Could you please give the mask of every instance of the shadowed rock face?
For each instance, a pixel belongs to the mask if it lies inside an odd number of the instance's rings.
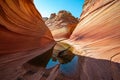
[[[54,39],[58,41],[59,40],[60,40],[64,39],[69,38],[69,37],[76,26],[78,22],[78,19],[73,16],[72,15],[71,13],[64,10],[60,10],[62,11],[59,11],[57,15],[54,13],[51,14],[49,19],[45,21],[46,24],[51,31],[54,38]]]

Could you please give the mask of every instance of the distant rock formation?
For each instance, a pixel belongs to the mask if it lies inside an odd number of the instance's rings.
[[[57,13],[59,14],[53,13],[51,14],[49,19],[46,21],[45,22],[45,23],[51,31],[53,36],[55,40],[59,40],[69,38],[69,37],[76,26],[78,22],[78,19],[73,16],[72,15],[70,12],[63,10],[62,10]]]
[[[43,21],[47,21],[48,19],[48,17],[43,17],[43,19],[42,17]]]
[[[0,0],[0,80],[56,80],[111,80],[120,80],[120,1],[118,0],[85,0],[85,3],[83,7],[83,11],[80,18],[79,22],[78,24],[78,19],[74,18],[69,12],[65,11],[61,11],[56,15],[57,14],[52,14],[49,19],[45,18],[45,19],[41,17],[39,13],[37,11],[33,3],[33,0]],[[53,50],[52,50],[54,45],[56,44],[53,38],[54,37],[57,41],[58,40],[68,39],[60,42],[65,44],[64,45],[64,46],[68,45],[71,47],[67,49],[69,49],[74,53],[78,55],[79,59],[77,62],[78,63],[76,68],[77,68],[75,76],[71,75],[70,76],[66,76],[59,71],[60,64],[59,66],[59,64],[53,68],[48,70],[42,67],[38,66],[39,65],[45,66],[51,55]],[[48,20],[46,22],[42,21],[44,20]],[[51,31],[53,35],[53,36],[52,38]],[[63,51],[66,52],[68,51]],[[38,63],[40,62],[41,64]]]
[[[56,13],[53,13],[51,14],[49,19],[52,19],[56,17]]]

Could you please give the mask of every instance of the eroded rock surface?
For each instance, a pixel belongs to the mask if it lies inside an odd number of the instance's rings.
[[[120,80],[120,40],[120,1],[118,0],[86,0],[84,5],[82,14],[80,18],[80,22],[79,23],[73,32],[68,41],[66,41],[67,43],[72,45],[73,48],[74,46],[74,50],[73,52],[81,56],[79,59],[80,61],[80,80]]]
[[[41,16],[37,11],[33,4],[33,1],[31,0],[27,0],[23,1],[19,0],[15,0],[11,1],[7,0],[1,0],[0,3],[0,37],[0,53],[6,53],[20,51],[31,50],[29,49],[39,48],[45,46],[44,44],[53,43],[54,43],[54,41],[50,32],[46,26],[44,22],[41,17]],[[44,43],[41,43],[42,42]]]
[[[59,40],[65,39],[69,38],[69,37],[76,26],[78,22],[78,19],[73,16],[72,15],[70,12],[63,10],[62,10],[57,13],[59,14],[53,13],[51,14],[49,19],[45,21],[46,24],[51,31],[54,38],[54,39],[58,41]]]
[[[69,31],[69,27],[65,27],[66,23],[64,23],[64,17],[66,21],[72,22],[70,24],[70,25],[75,24],[75,26],[77,21],[73,22],[69,21],[69,18],[66,18],[65,16],[70,15],[68,12],[68,14],[62,17],[64,11],[60,12],[59,11],[59,16],[56,16],[56,14],[52,14],[50,18],[51,19],[48,19],[46,23],[49,28],[51,31],[55,39],[58,40],[68,38],[68,34],[71,37],[67,40],[61,42],[68,44],[71,46],[73,52],[78,55],[79,59],[78,62],[76,76],[71,77],[67,76],[64,75],[59,72],[59,65],[58,65],[52,69],[46,70],[45,68],[37,67],[33,64],[36,59],[40,58],[41,61],[41,56],[44,52],[45,57],[42,57],[42,61],[44,59],[46,60],[50,55],[52,50],[48,51],[48,50],[52,48],[55,43],[52,37],[50,32],[43,21],[43,20],[40,15],[36,10],[33,4],[33,0],[0,0],[0,55],[0,80],[53,80],[57,79],[58,80],[120,80],[120,25],[120,1],[118,0],[86,0],[83,9],[82,15],[81,15],[79,23],[76,28],[72,27],[76,29],[71,33],[71,26]],[[59,35],[58,34],[62,33],[63,30],[63,34]],[[61,25],[62,26],[57,26],[57,25]],[[57,33],[55,32],[60,32],[61,33]],[[70,20],[72,19],[74,18],[70,18]]]
[[[50,31],[49,30],[46,26],[41,16],[36,9],[33,3],[33,0],[0,0],[0,80],[20,80],[22,79],[18,77],[22,76],[25,72],[26,74],[26,70],[24,70],[23,65],[31,59],[37,56],[42,54],[53,47],[55,43],[55,41],[54,41]],[[35,80],[39,80],[39,77],[38,79]]]

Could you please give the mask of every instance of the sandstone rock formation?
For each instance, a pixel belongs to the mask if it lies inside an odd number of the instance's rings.
[[[46,26],[41,16],[36,9],[33,3],[33,0],[0,0],[0,80],[21,80],[17,78],[25,73],[25,70],[23,70],[23,65],[31,59],[37,56],[42,54],[53,47],[55,43],[55,41],[54,41],[50,31],[49,30]]]
[[[82,15],[81,15],[79,24],[77,26],[70,37],[70,39],[66,41],[65,42],[69,44],[74,48],[73,52],[81,56],[79,59],[80,65],[80,80],[120,80],[120,40],[120,1],[118,0],[86,0],[83,9]]]
[[[43,17],[43,21],[47,21],[48,19],[48,17]]]
[[[118,0],[85,0],[85,3],[83,7],[83,11],[80,18],[79,23],[76,28],[75,27],[69,27],[68,24],[72,25],[77,24],[77,21],[75,20],[71,17],[64,17],[72,15],[68,13],[67,12],[67,16],[65,11],[61,11],[57,14],[59,15],[53,14],[52,14],[50,18],[46,21],[47,27],[48,25],[49,29],[47,28],[44,23],[42,18],[35,8],[33,4],[33,0],[0,0],[0,80],[56,80],[54,79],[61,80],[120,80],[120,1]],[[66,76],[62,74],[58,71],[60,66],[58,65],[51,69],[47,70],[44,68],[39,66],[39,61],[41,66],[45,66],[48,60],[48,59],[52,53],[52,50],[55,43],[49,30],[50,28],[51,31],[53,35],[56,40],[64,39],[69,37],[70,38],[61,42],[67,44],[72,48],[71,51],[72,51],[76,54],[77,54],[79,58],[77,68],[76,76],[70,75],[71,76]],[[64,14],[65,12],[65,16],[61,16]],[[68,20],[71,20],[72,18],[73,22]],[[73,28],[75,28],[73,32],[72,33]],[[40,62],[44,60],[44,63]],[[61,33],[57,33],[55,32],[60,32]],[[63,34],[61,34],[62,32],[63,30]],[[56,26],[59,25],[61,26]]]
[[[43,21],[40,15],[35,8],[32,0],[28,1],[30,0],[21,1],[21,0],[14,1],[4,0],[6,1],[2,0],[0,2],[0,27],[0,45],[0,53],[6,53],[20,51],[30,50],[31,49],[43,47],[43,43],[42,45],[41,40],[42,42],[47,44],[48,43],[54,43],[54,39],[53,41],[52,36],[50,33],[50,32]]]
[[[45,22],[49,29],[50,29],[55,40],[58,40],[56,41],[64,39],[69,38],[69,37],[76,26],[78,22],[78,19],[73,16],[72,15],[70,12],[63,10],[62,10],[58,12],[58,14],[53,13],[51,14],[49,19],[46,21]]]

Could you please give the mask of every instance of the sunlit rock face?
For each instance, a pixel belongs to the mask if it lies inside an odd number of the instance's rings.
[[[40,65],[45,66],[46,63],[47,65],[47,61],[46,61],[52,52],[52,48],[55,43],[52,37],[50,32],[43,21],[43,20],[40,15],[36,10],[33,4],[33,0],[0,0],[0,80],[53,80],[57,79],[70,80],[120,80],[120,25],[120,1],[118,0],[86,0],[84,5],[82,14],[81,15],[79,23],[75,29],[72,29],[76,26],[70,27],[64,28],[66,24],[69,25],[65,21],[69,21],[71,25],[77,24],[77,21],[74,22],[74,19],[70,18],[70,19],[65,17],[70,13],[62,17],[61,15],[62,15],[64,11],[60,11],[58,17],[56,14],[52,14],[51,16],[46,23],[49,28],[51,31],[55,39],[58,40],[68,38],[69,35],[71,37],[67,40],[63,41],[66,45],[66,43],[70,46],[70,50],[79,55],[79,60],[77,66],[78,71],[76,75],[78,77],[76,77],[72,75],[72,78],[67,77],[63,75],[60,75],[59,69],[59,65],[57,65],[54,69],[50,70],[49,71],[50,74],[45,75],[45,69],[33,65]],[[56,26],[49,23],[48,23],[51,19],[51,23],[59,24],[63,22],[62,26]],[[42,62],[37,60],[41,60],[41,59],[45,62],[41,64],[40,64],[35,61]],[[63,20],[60,19],[62,18]],[[59,22],[54,22],[57,21]],[[77,65],[72,65],[75,66]]]
[[[0,0],[0,80],[21,80],[19,77],[25,73],[25,71],[23,68],[23,64],[27,62],[29,60],[45,52],[53,47],[55,43],[49,30],[46,26],[41,16],[36,9],[33,3],[33,0]],[[31,78],[33,80],[35,80],[34,79]],[[35,79],[36,80],[38,80],[39,79]]]
[[[78,19],[73,16],[72,15],[71,13],[64,10],[62,10],[58,12],[58,14],[53,13],[51,14],[49,19],[45,21],[46,24],[51,31],[54,38],[54,39],[58,41],[59,40],[60,40],[64,39],[69,38],[69,37],[76,26],[78,22]]]
[[[46,26],[40,15],[35,8],[32,0],[24,0],[26,1],[16,0],[12,1],[8,0],[1,0],[0,3],[0,37],[0,53],[6,53],[20,51],[28,50],[36,48],[40,48],[44,46],[45,43],[52,43],[54,42],[52,38],[52,36],[50,32]]]
[[[81,15],[79,24],[77,26],[70,37],[70,39],[66,41],[69,44],[74,48],[73,52],[81,56],[79,60],[80,62],[80,80],[120,80],[120,40],[120,1],[118,0],[86,0],[83,9],[82,15]]]

